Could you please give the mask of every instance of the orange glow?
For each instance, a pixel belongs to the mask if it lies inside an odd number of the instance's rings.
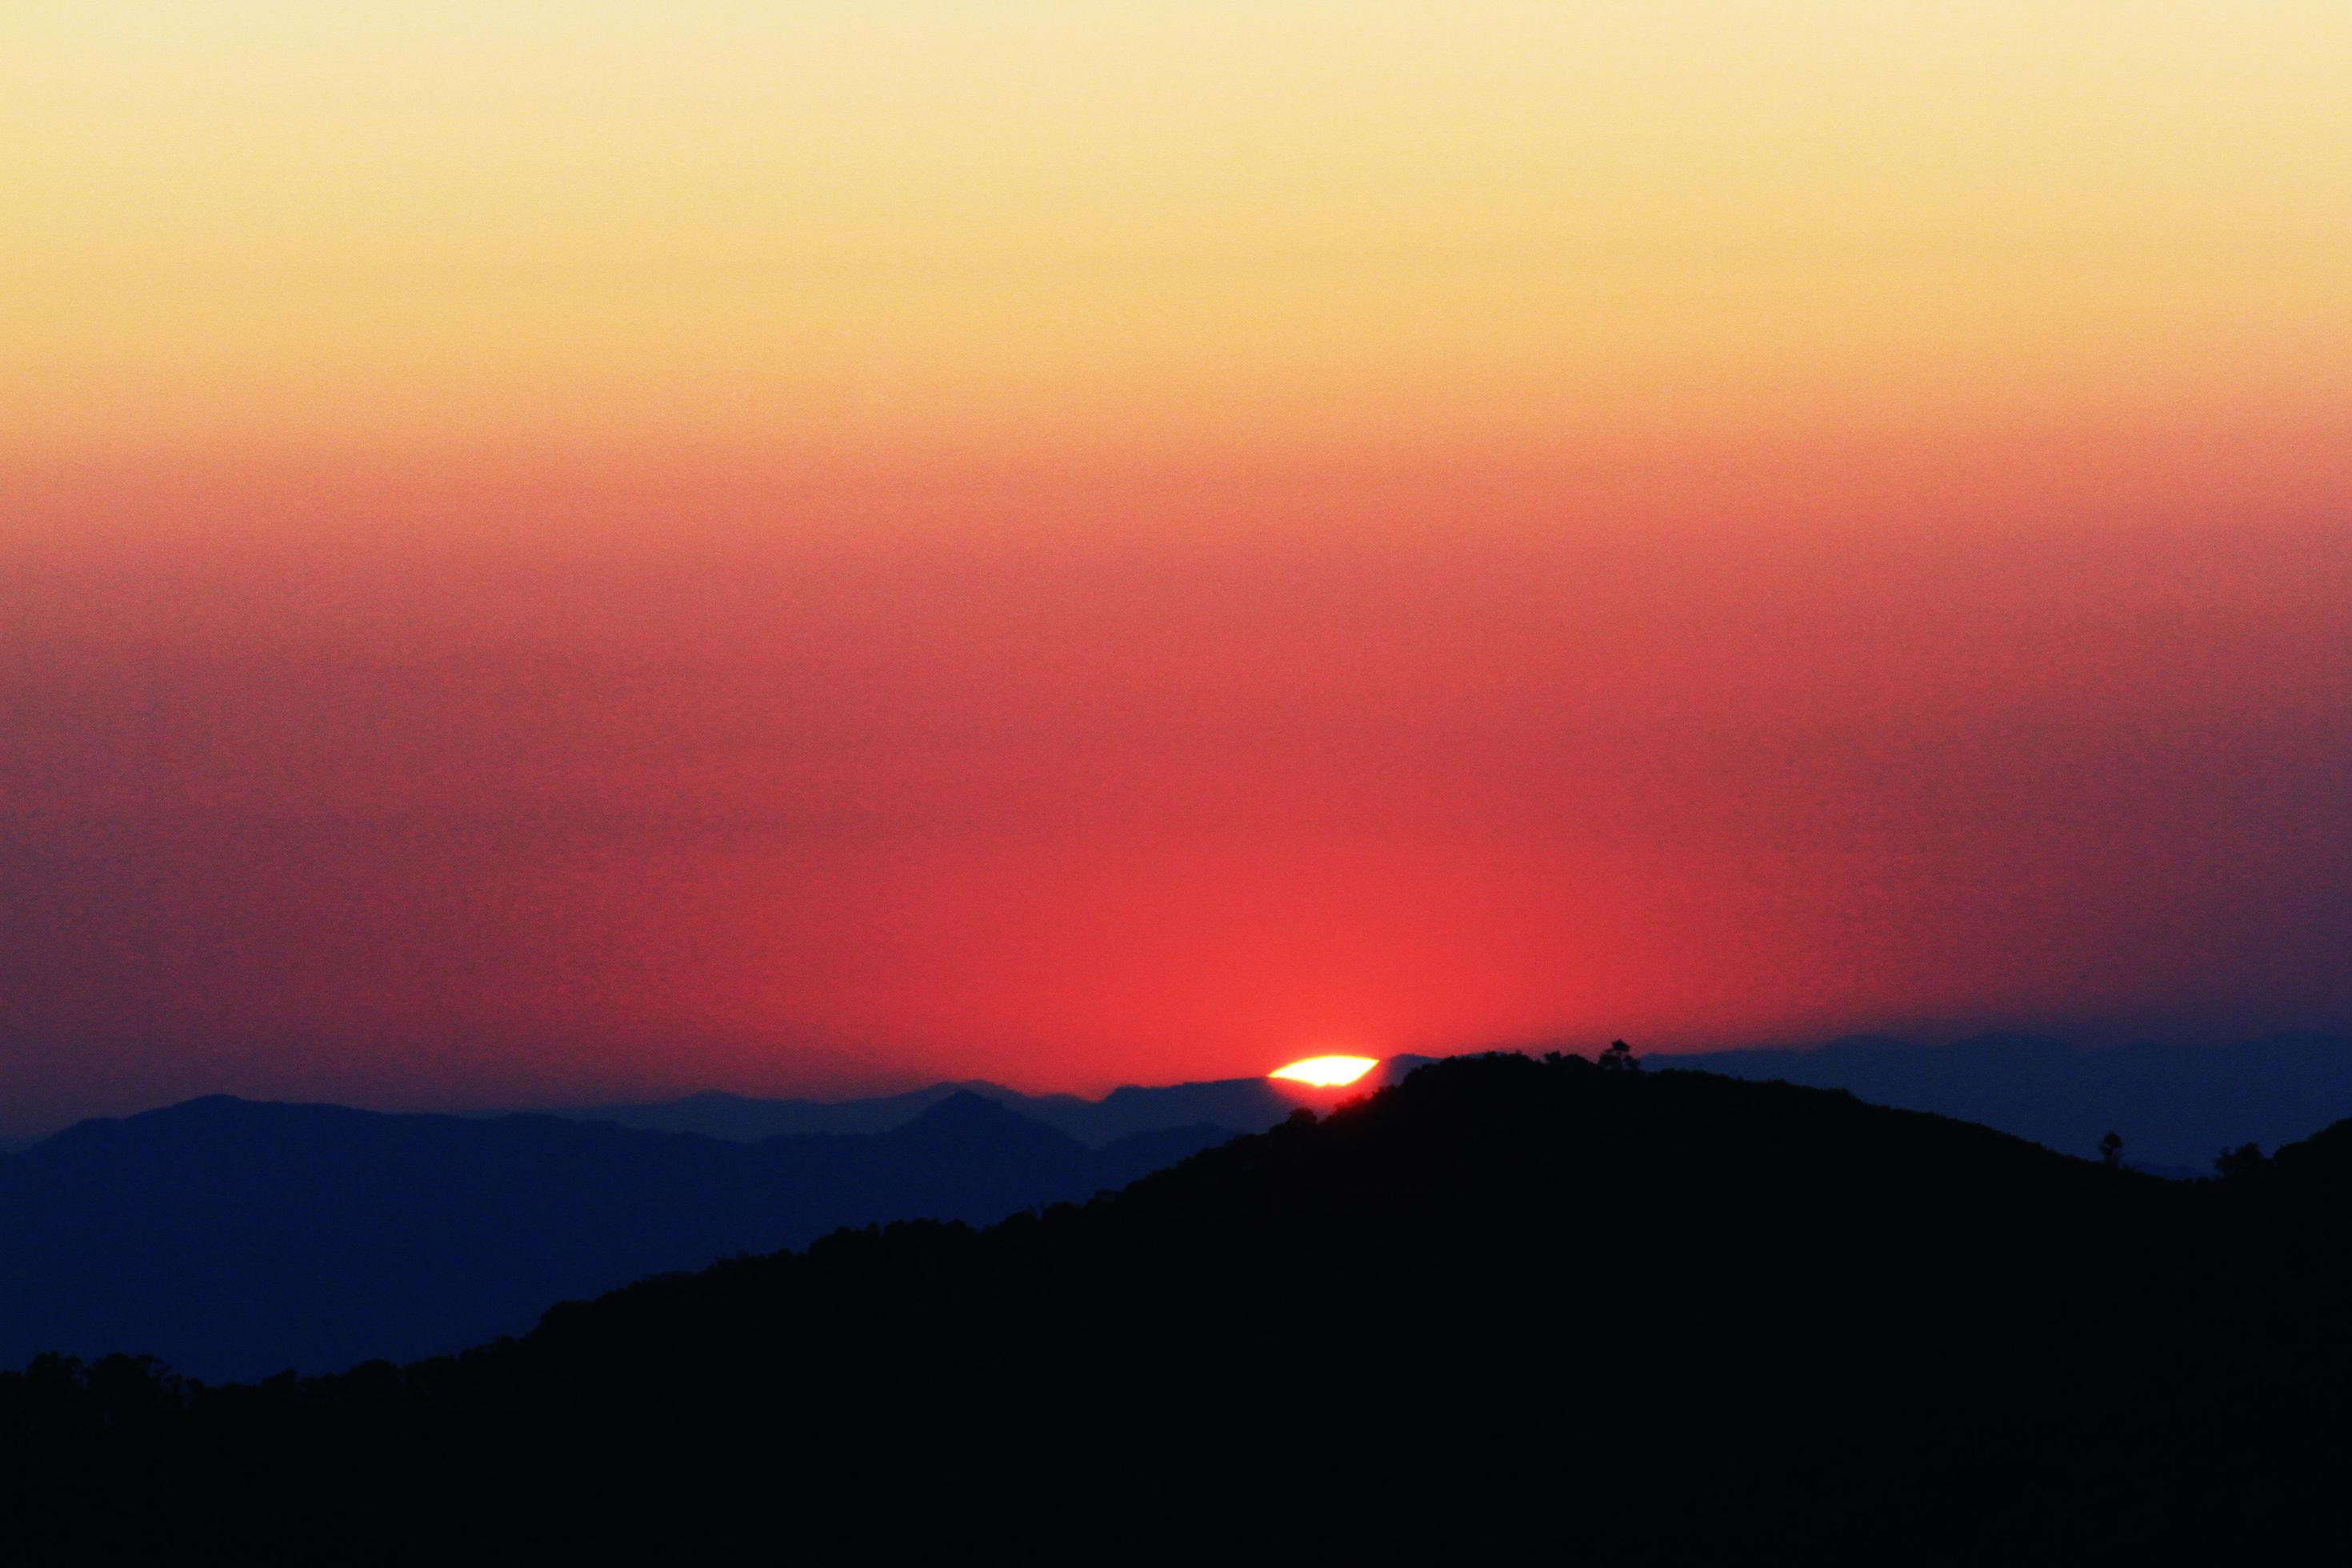
[[[1328,1055],[1301,1059],[1277,1069],[1268,1076],[1273,1079],[1322,1088],[1340,1087],[1355,1082],[1377,1065],[1377,1058],[1343,1055]]]

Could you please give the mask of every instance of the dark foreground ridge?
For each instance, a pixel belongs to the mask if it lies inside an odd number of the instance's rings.
[[[1901,1561],[2087,1560],[2252,1548],[2281,1532],[2352,1529],[2341,1478],[2352,1451],[2352,1123],[2211,1184],[2170,1184],[2059,1155],[1989,1130],[1790,1086],[1510,1057],[1444,1061],[1317,1123],[1306,1115],[1098,1198],[975,1229],[931,1222],[835,1234],[803,1252],[736,1260],[553,1310],[532,1334],[452,1358],[191,1394],[117,1361],[79,1377],[51,1363],[0,1384],[0,1433],[17,1539],[51,1554],[126,1545],[277,1548],[324,1558],[768,1544],[763,1556],[842,1549],[1053,1556],[1440,1542],[1457,1558],[1533,1531],[1538,1550],[1593,1560],[1773,1560],[1868,1550]]]

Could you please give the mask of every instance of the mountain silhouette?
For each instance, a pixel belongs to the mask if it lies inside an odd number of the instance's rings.
[[[712,1091],[665,1101],[601,1105],[553,1112],[569,1119],[742,1141],[775,1136],[882,1131],[903,1125],[950,1095],[968,1094],[997,1102],[1086,1143],[1101,1146],[1136,1134],[1201,1126],[1223,1127],[1235,1132],[1265,1131],[1302,1104],[1300,1094],[1261,1077],[1117,1089],[1098,1100],[1066,1094],[1030,1095],[984,1080],[945,1082],[898,1094],[834,1101],[802,1099],[764,1099]],[[1407,1054],[1382,1059],[1360,1084],[1364,1092],[1398,1080],[1433,1058]]]
[[[2219,1150],[2252,1142],[2270,1148],[2309,1135],[2352,1104],[2352,1038],[2315,1034],[2277,1036],[2225,1046],[2138,1043],[2086,1048],[2044,1036],[1982,1035],[1936,1047],[1880,1037],[1855,1037],[1805,1049],[1750,1049],[1678,1056],[1676,1065],[1737,1077],[1846,1089],[1872,1102],[1978,1121],[2074,1154],[2093,1155],[2107,1131],[2117,1131],[2130,1163],[2175,1174],[2203,1173]]]
[[[128,1119],[85,1121],[0,1163],[0,1365],[47,1350],[92,1356],[135,1348],[208,1379],[335,1369],[373,1357],[407,1359],[527,1329],[550,1303],[741,1252],[799,1246],[841,1225],[915,1216],[990,1221],[1032,1203],[1087,1196],[1231,1135],[1219,1128],[1177,1129],[1095,1150],[971,1093],[956,1093],[887,1133],[772,1139],[747,1144],[526,1115],[481,1120],[206,1098]]]
[[[2269,1149],[2309,1135],[2352,1101],[2352,1038],[2315,1034],[2275,1036],[2231,1045],[2130,1044],[2084,1047],[2046,1036],[1982,1035],[1933,1047],[1887,1037],[1856,1036],[1810,1047],[1747,1048],[1677,1055],[1675,1066],[1735,1077],[1845,1089],[1873,1103],[1974,1121],[2069,1153],[2092,1156],[2108,1131],[2120,1134],[2127,1164],[2175,1177],[2205,1173],[2218,1151],[2252,1142]],[[1028,1096],[989,1082],[943,1083],[902,1094],[840,1101],[760,1099],[714,1093],[649,1104],[601,1106],[560,1112],[571,1118],[741,1140],[784,1134],[879,1131],[906,1123],[928,1106],[961,1090],[992,1099],[1089,1144],[1170,1127],[1213,1125],[1255,1133],[1276,1124],[1301,1102],[1297,1096],[1260,1078],[1118,1089],[1096,1101],[1067,1095]],[[1402,1079],[1431,1058],[1402,1055],[1383,1061],[1361,1086],[1368,1090]]]
[[[2063,1155],[1989,1129],[1785,1084],[1510,1057],[1450,1059],[1320,1120],[1308,1111],[1087,1201],[1019,1211],[986,1229],[928,1221],[834,1232],[803,1250],[735,1258],[551,1309],[530,1333],[452,1357],[193,1393],[135,1363],[40,1364],[0,1383],[0,1434],[15,1433],[20,1539],[89,1549],[171,1543],[317,1552],[355,1541],[389,1556],[460,1542],[469,1552],[719,1549],[763,1539],[797,1552],[1098,1557],[1111,1552],[1438,1551],[1455,1560],[1538,1549],[1601,1562],[1821,1558],[1958,1562],[2249,1556],[2344,1523],[2342,1468],[2352,1454],[2352,1124],[2211,1182],[2174,1184]],[[992,1113],[961,1099],[941,1104],[942,1137],[981,1132]]]

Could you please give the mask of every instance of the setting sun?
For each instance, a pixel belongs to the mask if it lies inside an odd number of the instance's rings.
[[[1377,1058],[1343,1055],[1326,1055],[1302,1059],[1280,1068],[1269,1075],[1272,1079],[1326,1088],[1344,1086],[1355,1082],[1377,1065]]]

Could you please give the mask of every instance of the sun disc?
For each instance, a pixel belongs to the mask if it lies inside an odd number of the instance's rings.
[[[1322,1088],[1339,1087],[1355,1082],[1377,1065],[1378,1058],[1343,1055],[1327,1055],[1302,1059],[1280,1068],[1269,1075],[1272,1079]]]

